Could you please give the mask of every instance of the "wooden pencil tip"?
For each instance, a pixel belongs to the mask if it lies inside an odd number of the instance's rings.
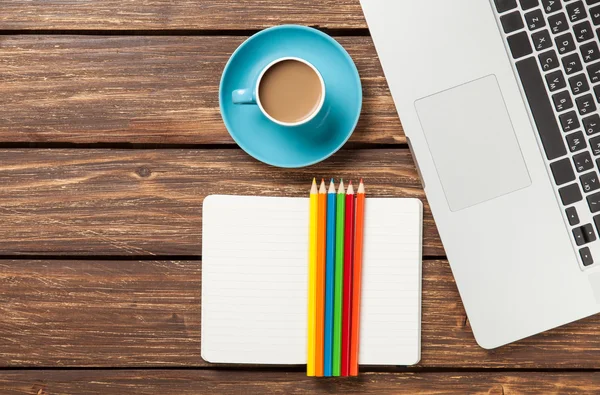
[[[312,183],[316,185],[316,178],[313,178],[313,182]]]
[[[327,193],[327,192],[324,180],[323,179],[320,185],[319,192],[320,194],[324,194]]]
[[[345,193],[345,188],[344,186],[343,179],[341,179],[338,191],[338,193]]]
[[[352,183],[353,182],[350,182],[346,193],[349,195],[353,195],[354,193],[354,189]]]
[[[336,192],[335,187],[335,183],[334,185],[333,179],[332,179],[329,186],[329,193],[334,193]]]

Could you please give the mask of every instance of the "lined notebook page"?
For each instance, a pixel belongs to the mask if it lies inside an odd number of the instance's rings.
[[[205,199],[203,209],[202,323],[201,345],[203,359],[216,363],[306,364],[308,268],[308,198],[241,197],[213,195]],[[421,231],[422,205],[417,199],[388,199],[366,198],[359,363],[371,365],[407,365],[417,363],[420,357],[421,255]]]

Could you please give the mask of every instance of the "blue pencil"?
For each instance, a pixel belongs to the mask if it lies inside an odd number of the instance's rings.
[[[324,376],[328,377],[332,376],[332,372],[333,364],[332,360],[333,352],[332,348],[333,344],[333,320],[334,298],[334,277],[335,259],[336,227],[336,211],[337,195],[333,179],[331,179],[328,194],[327,210],[326,253],[325,293],[324,348]]]

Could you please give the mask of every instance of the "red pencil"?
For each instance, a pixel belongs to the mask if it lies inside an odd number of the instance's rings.
[[[346,194],[345,220],[344,253],[344,276],[342,316],[342,337],[341,376],[349,376],[350,372],[350,352],[351,320],[352,292],[352,285],[354,238],[354,219],[355,213],[354,206],[354,192],[351,180]]]
[[[356,196],[355,232],[354,249],[353,274],[352,306],[351,317],[351,335],[350,358],[350,376],[358,376],[358,371],[359,336],[360,314],[361,286],[362,272],[362,264],[364,225],[364,216],[365,194],[364,185],[361,179]]]

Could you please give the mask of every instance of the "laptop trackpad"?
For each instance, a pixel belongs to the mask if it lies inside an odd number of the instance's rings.
[[[529,186],[531,182],[505,103],[495,76],[491,75],[448,90],[417,100],[415,106],[448,203],[451,211],[458,211]]]

